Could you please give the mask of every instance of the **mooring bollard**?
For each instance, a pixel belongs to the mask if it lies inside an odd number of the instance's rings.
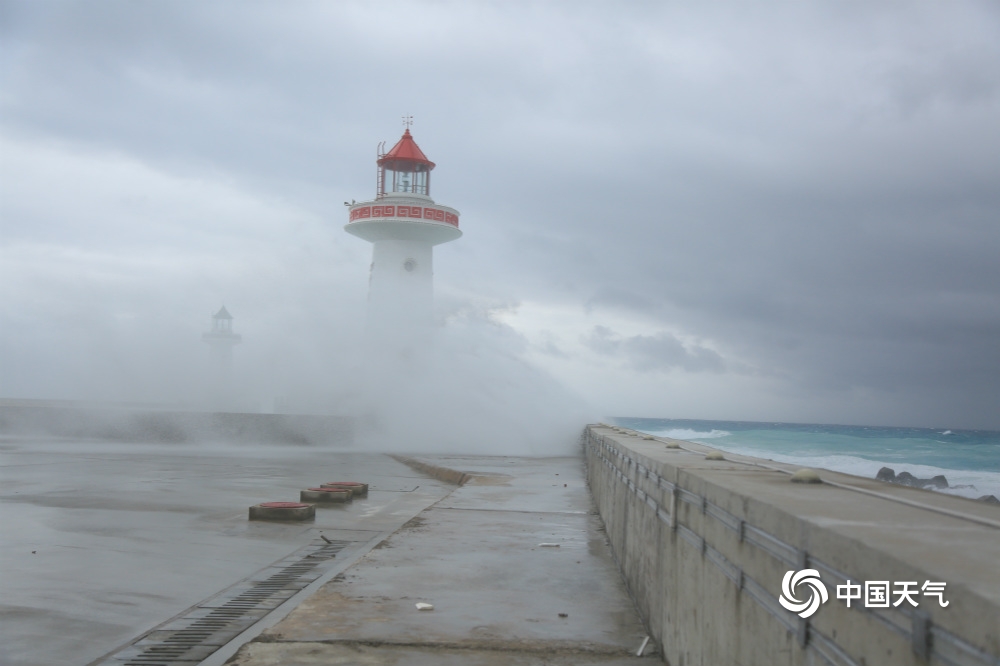
[[[351,489],[354,497],[365,496],[368,494],[368,484],[354,481],[342,481],[340,482],[329,482],[321,484],[321,487],[342,487]]]
[[[354,489],[344,486],[338,484],[330,483],[324,483],[319,486],[325,489],[342,490],[348,492],[348,500],[352,500],[355,494]]]
[[[324,504],[335,503],[342,503],[350,499],[351,491],[345,489],[333,488],[318,487],[302,490],[300,493],[300,499],[304,502],[312,502]]]
[[[315,505],[307,503],[278,501],[280,502],[266,502],[249,507],[249,520],[288,521],[303,521],[315,518]]]

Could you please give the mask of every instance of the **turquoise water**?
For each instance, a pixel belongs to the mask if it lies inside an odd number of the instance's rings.
[[[939,474],[945,475],[952,487],[945,492],[970,497],[992,494],[1000,497],[1000,432],[990,431],[832,425],[638,418],[613,418],[617,424],[651,434],[698,442],[736,453],[807,466],[824,468],[873,478],[881,466],[888,466],[897,472],[908,471],[919,477],[927,478]]]

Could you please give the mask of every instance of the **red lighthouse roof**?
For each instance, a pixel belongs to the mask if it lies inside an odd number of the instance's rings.
[[[425,164],[428,171],[434,168],[435,164],[429,160],[416,143],[410,133],[409,129],[406,129],[402,137],[389,152],[381,156],[377,163],[379,167],[386,166],[391,169],[403,171],[413,171],[416,164]]]

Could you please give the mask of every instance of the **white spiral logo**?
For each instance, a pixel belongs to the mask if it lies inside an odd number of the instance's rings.
[[[779,598],[779,603],[787,610],[797,613],[802,618],[808,618],[817,611],[820,605],[828,600],[828,592],[825,585],[821,579],[818,571],[814,569],[806,569],[799,571],[787,571],[782,580],[782,593]],[[794,590],[798,587],[800,583],[806,584],[812,588],[808,600],[804,601],[799,601],[794,594]]]

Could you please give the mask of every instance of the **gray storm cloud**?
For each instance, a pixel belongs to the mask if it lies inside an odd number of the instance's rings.
[[[373,193],[375,144],[398,136],[400,114],[415,115],[414,135],[436,163],[435,196],[461,210],[465,236],[434,258],[440,310],[453,311],[464,303],[532,301],[575,316],[540,323],[515,313],[504,319],[521,341],[494,341],[492,368],[523,362],[536,346],[548,372],[601,411],[607,405],[650,416],[829,421],[1000,428],[1000,261],[1000,10],[987,1],[905,6],[832,3],[784,6],[559,3],[106,3],[1,2],[0,141],[1,395],[11,397],[135,396],[183,400],[207,353],[198,340],[211,313],[226,303],[246,341],[235,353],[248,395],[265,407],[279,394],[313,395],[319,404],[350,400],[351,343],[361,334],[370,248],[343,234],[344,202]],[[710,399],[680,402],[694,384]]]
[[[642,335],[623,337],[618,335],[612,330],[604,326],[595,326],[591,332],[584,338],[584,344],[597,353],[612,356],[621,356],[629,366],[638,371],[668,371],[672,369],[681,369],[691,372],[721,372],[724,368],[724,363],[720,355],[712,349],[697,344],[686,345],[672,333],[662,332],[652,336]]]

